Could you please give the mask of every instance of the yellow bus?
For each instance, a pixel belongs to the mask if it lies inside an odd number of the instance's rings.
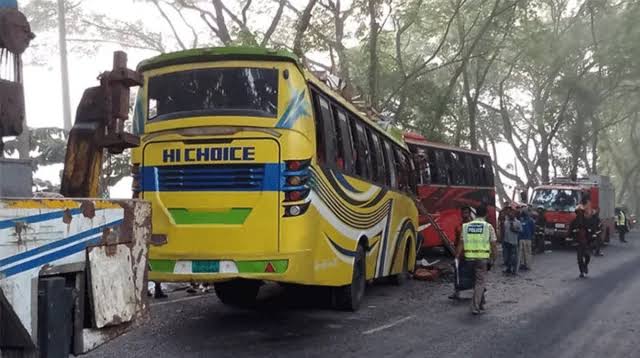
[[[150,280],[166,282],[213,282],[218,296],[226,304],[246,304],[255,299],[262,281],[297,284],[331,286],[336,307],[356,310],[361,302],[367,281],[389,276],[401,283],[415,266],[417,213],[413,196],[412,159],[403,141],[389,135],[300,65],[296,57],[287,52],[250,48],[207,48],[164,54],[142,62],[137,69],[144,74],[144,84],[137,101],[134,127],[141,133],[141,145],[133,152],[134,192],[152,203],[153,234],[150,251]]]

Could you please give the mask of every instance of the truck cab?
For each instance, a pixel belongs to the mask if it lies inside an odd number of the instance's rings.
[[[598,214],[601,219],[603,240],[608,243],[610,235],[613,231],[613,225],[614,189],[607,176],[592,175],[574,180],[563,178],[554,178],[551,183],[534,188],[530,204],[535,209],[541,208],[545,210],[546,232],[547,238],[555,244],[559,244],[570,240],[569,233],[569,226],[576,216],[575,211],[581,201],[585,196],[589,198],[590,205],[587,209],[587,215]]]
[[[583,195],[582,187],[574,185],[546,185],[535,188],[532,196],[531,205],[535,208],[543,208],[545,211],[546,229],[547,235],[551,237],[552,242],[565,241],[569,236],[569,225],[575,218],[575,211],[581,200]]]

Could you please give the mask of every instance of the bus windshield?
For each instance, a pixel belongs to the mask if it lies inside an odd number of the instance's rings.
[[[576,211],[575,210],[580,199],[579,190],[563,189],[540,189],[535,192],[532,202],[532,205],[537,208],[541,207],[546,210],[568,212]]]
[[[216,115],[262,117],[275,118],[277,114],[278,82],[278,70],[265,68],[207,68],[169,73],[151,77],[148,83],[148,121],[173,119],[194,116],[203,116]]]

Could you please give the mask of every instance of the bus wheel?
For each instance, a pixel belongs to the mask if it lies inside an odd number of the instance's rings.
[[[362,245],[358,245],[354,261],[352,280],[351,284],[346,286],[333,288],[333,297],[334,305],[337,309],[352,311],[356,312],[359,308],[363,298],[366,285],[366,256],[364,247]]]
[[[261,284],[260,281],[244,280],[234,280],[225,282],[215,283],[214,286],[217,297],[226,305],[247,307],[255,303],[259,290]]]
[[[410,252],[410,248],[408,245],[405,250],[404,258],[403,259],[401,272],[392,276],[391,279],[391,283],[397,286],[401,286],[405,284],[409,279],[409,268]]]

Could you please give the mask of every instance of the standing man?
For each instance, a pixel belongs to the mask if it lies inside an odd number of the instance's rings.
[[[603,245],[602,234],[602,226],[601,221],[599,217],[599,213],[596,208],[592,213],[592,215],[587,219],[588,229],[588,234],[591,240],[592,244],[592,248],[595,256],[604,256],[601,250]]]
[[[584,278],[588,273],[588,266],[590,262],[590,253],[589,244],[588,225],[584,214],[585,212],[583,208],[579,207],[576,210],[576,218],[570,223],[570,233],[577,244],[577,258],[580,274],[579,278]]]
[[[518,257],[518,236],[522,229],[521,223],[515,216],[515,210],[513,207],[509,207],[505,212],[505,220],[503,226],[504,235],[502,239],[503,243],[503,255],[506,265],[504,272],[507,275],[516,275],[518,267],[517,265]]]
[[[627,221],[626,216],[623,210],[619,208],[615,208],[616,218],[616,229],[618,232],[620,241],[625,243],[627,242],[625,238],[625,236],[628,231],[628,225]]]
[[[472,221],[471,208],[466,206],[461,208],[461,216],[462,224],[456,228],[455,235],[455,239],[454,243],[457,253],[456,257],[459,263],[458,267],[462,267],[464,258],[460,253],[458,249],[460,247],[462,239],[462,232],[464,224],[468,223]],[[460,299],[460,292],[454,283],[454,293],[448,297],[451,299],[456,300]]]
[[[506,218],[506,214],[509,209],[510,211],[510,203],[506,201],[502,204],[502,208],[498,216],[498,239],[500,242],[502,247],[503,253],[503,266],[507,266],[507,258],[504,254],[505,250],[504,231],[504,223]]]
[[[518,236],[518,257],[519,269],[524,270],[530,270],[532,265],[532,243],[535,232],[535,223],[529,214],[528,208],[524,207],[520,214],[520,220],[522,227],[522,229]]]
[[[468,223],[463,224],[462,239],[457,250],[457,257],[463,256],[466,261],[473,265],[474,277],[474,288],[473,297],[471,303],[471,310],[472,314],[477,315],[484,312],[486,278],[487,272],[494,263],[497,251],[496,246],[497,239],[495,231],[492,225],[486,221],[487,209],[485,206],[481,206],[476,209],[476,219]]]
[[[546,213],[544,207],[539,207],[537,210],[537,215],[535,225],[535,239],[534,250],[536,254],[541,254],[545,252],[546,230],[546,226],[547,224],[545,216]]]

